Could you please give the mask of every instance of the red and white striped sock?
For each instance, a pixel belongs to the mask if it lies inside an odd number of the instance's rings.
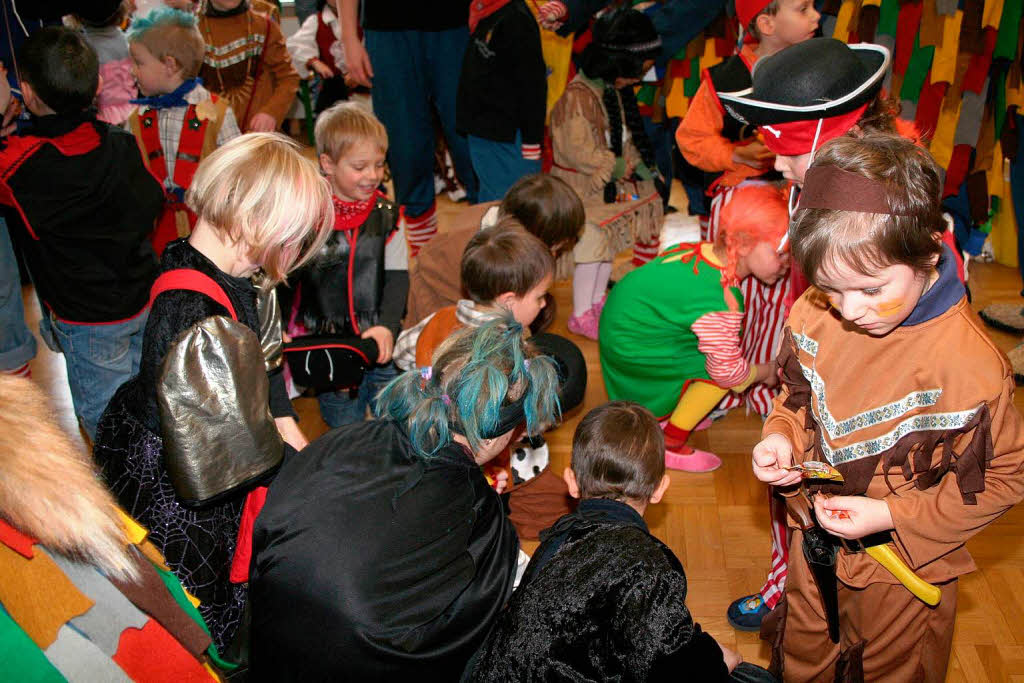
[[[28,362],[16,368],[0,371],[4,374],[18,377],[31,378],[31,369]]]
[[[405,206],[400,211],[405,224],[406,236],[409,246],[411,256],[416,256],[420,248],[432,239],[438,230],[436,211],[436,205],[432,204],[428,210],[419,216],[408,216],[405,212]]]
[[[780,497],[773,495],[769,490],[770,502],[770,522],[772,546],[771,567],[765,584],[761,590],[761,594],[767,608],[772,610],[783,596],[788,572],[789,531],[786,521],[786,510],[785,503]]]
[[[641,242],[637,241],[634,245],[633,250],[633,256],[632,263],[638,267],[650,261],[657,256],[660,244],[660,236],[655,236],[652,241],[646,242]]]
[[[710,225],[710,215],[699,215],[698,217],[700,234],[700,239],[703,241],[710,241],[709,235]]]

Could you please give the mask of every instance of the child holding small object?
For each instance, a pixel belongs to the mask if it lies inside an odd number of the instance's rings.
[[[773,680],[765,670],[742,661],[741,655],[722,646],[695,622],[686,605],[687,583],[683,567],[671,549],[651,534],[643,517],[648,505],[659,503],[670,485],[662,456],[662,433],[653,414],[641,406],[625,400],[597,406],[582,419],[573,436],[571,467],[564,470],[564,478],[573,496],[581,499],[578,510],[561,518],[546,532],[509,604],[467,670],[463,681],[610,680],[635,681],[743,681],[753,683]]]
[[[787,505],[798,527],[793,533],[785,598],[767,620],[776,619],[773,665],[788,681],[830,680],[837,668],[862,673],[862,680],[944,681],[952,639],[959,577],[975,568],[964,542],[1024,498],[1024,429],[1013,403],[1014,381],[1006,357],[995,348],[967,302],[951,250],[940,241],[945,226],[940,207],[941,171],[927,151],[898,136],[875,134],[859,138],[839,137],[821,148],[807,172],[790,233],[794,258],[814,285],[794,304],[780,360],[784,385],[753,454],[754,473],[761,481],[782,487],[798,483],[805,474],[791,469],[795,459],[821,461],[836,469],[843,479],[820,488],[837,496],[787,497]],[[962,372],[965,357],[970,359],[972,373]]]
[[[687,446],[688,435],[729,391],[740,392],[754,382],[775,383],[774,364],[750,364],[740,352],[740,337],[744,322],[744,301],[739,285],[749,275],[771,284],[786,274],[788,255],[778,252],[787,227],[787,209],[781,189],[769,184],[751,184],[738,189],[731,202],[722,208],[721,229],[715,243],[680,244],[665,250],[658,258],[626,275],[611,291],[601,321],[600,356],[602,371],[609,398],[635,400],[668,421],[665,425],[666,463],[669,468],[702,473],[716,469],[722,463],[716,455]]]
[[[313,71],[321,80],[320,91],[316,100],[314,110],[317,115],[338,101],[348,99],[349,87],[347,82],[344,50],[340,39],[341,31],[340,19],[338,15],[338,0],[317,0],[317,12],[304,19],[298,31],[288,37],[286,42],[293,66],[301,78],[308,79]]]
[[[311,264],[296,275],[295,322],[289,328],[290,335],[332,335],[370,340],[376,344],[376,355],[368,358],[369,366],[356,388],[338,387],[317,395],[323,419],[331,428],[363,420],[378,391],[397,374],[391,358],[408,295],[408,254],[395,205],[378,189],[382,181],[389,138],[383,125],[363,106],[354,102],[339,102],[318,116],[315,131],[320,165],[332,188],[335,213],[334,230]]]

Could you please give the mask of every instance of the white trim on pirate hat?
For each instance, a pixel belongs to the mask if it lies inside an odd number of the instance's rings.
[[[890,53],[884,46],[866,43],[848,45],[834,38],[813,38],[791,46],[756,63],[752,77],[753,87],[738,91],[718,93],[718,97],[727,112],[742,122],[761,125],[828,118],[848,113],[868,103],[878,93],[890,65]]]

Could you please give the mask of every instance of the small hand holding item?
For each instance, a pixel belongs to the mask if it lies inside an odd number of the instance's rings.
[[[788,470],[793,464],[793,448],[789,439],[780,434],[774,433],[768,435],[753,448],[752,463],[754,474],[760,481],[777,486],[787,486],[801,482],[802,473],[798,471],[792,471]]]
[[[376,362],[381,365],[388,363],[391,360],[394,347],[394,339],[393,334],[390,329],[382,326],[374,326],[364,331],[360,337],[364,339],[371,338],[377,343],[379,354]]]
[[[562,25],[567,15],[567,8],[565,4],[559,0],[549,0],[538,9],[538,18],[541,28],[550,31],[557,31]]]
[[[318,59],[312,59],[309,63],[309,67],[321,78],[326,80],[331,78],[335,75],[332,69],[322,61]]]
[[[732,156],[733,162],[750,166],[756,168],[764,168],[774,155],[762,142],[755,140],[747,144],[740,144],[734,147]]]
[[[813,501],[816,518],[821,527],[835,536],[849,540],[854,540],[880,532],[892,530],[894,526],[888,504],[883,500],[859,496],[832,496],[816,495]]]
[[[271,132],[275,131],[277,127],[277,123],[273,116],[266,113],[261,112],[252,116],[250,120],[247,132]]]

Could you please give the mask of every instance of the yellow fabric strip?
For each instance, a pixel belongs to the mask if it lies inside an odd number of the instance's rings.
[[[960,31],[963,15],[962,11],[957,10],[954,15],[944,17],[942,40],[934,54],[931,79],[931,83],[953,83],[956,75]]]

